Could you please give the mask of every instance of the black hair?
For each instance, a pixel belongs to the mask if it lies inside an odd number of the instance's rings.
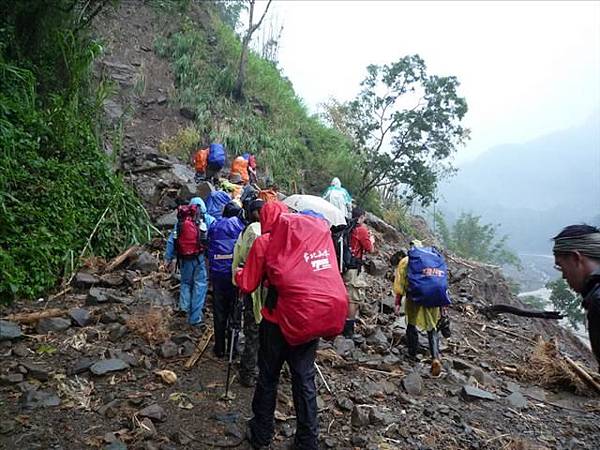
[[[365,210],[362,208],[358,206],[357,206],[353,208],[352,213],[352,217],[353,219],[357,219],[365,215]]]
[[[580,224],[576,225],[570,225],[566,227],[557,235],[552,238],[553,241],[560,238],[575,237],[596,233],[600,232],[600,230],[593,226],[585,224]]]
[[[390,262],[393,267],[396,267],[399,263],[407,254],[405,250],[401,249],[397,251],[390,257]]]

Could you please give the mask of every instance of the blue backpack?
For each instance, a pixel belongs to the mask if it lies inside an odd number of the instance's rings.
[[[216,219],[221,219],[223,211],[225,205],[231,201],[231,197],[223,191],[212,191],[209,195],[205,202],[208,214],[212,216]]]
[[[408,294],[413,302],[426,307],[437,307],[449,305],[451,302],[448,292],[447,273],[447,266],[443,256],[433,247],[414,247],[409,250],[408,255],[409,259],[408,266]]]
[[[234,247],[239,236],[244,229],[244,223],[237,217],[232,217],[228,218],[221,218],[210,227],[208,234],[208,253],[210,272],[214,275],[221,275],[231,277]]]
[[[208,158],[207,163],[210,168],[214,170],[219,170],[223,168],[225,164],[226,156],[225,150],[223,144],[214,143],[210,144]]]

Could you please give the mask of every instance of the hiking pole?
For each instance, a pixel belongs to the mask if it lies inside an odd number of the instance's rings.
[[[238,290],[238,294],[235,299],[235,302],[231,311],[230,316],[228,321],[228,325],[231,329],[231,339],[229,343],[230,346],[229,351],[228,366],[226,380],[225,399],[229,398],[229,390],[231,370],[232,365],[233,361],[233,354],[239,330],[240,322],[238,319],[238,315],[241,320],[241,308],[243,307],[243,303],[240,302],[240,293]]]
[[[316,362],[314,364],[316,369],[320,376],[328,392],[333,395],[333,393],[329,387],[327,383],[321,370]]]

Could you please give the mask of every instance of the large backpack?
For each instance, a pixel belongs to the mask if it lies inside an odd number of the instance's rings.
[[[212,274],[226,275],[230,277],[232,269],[233,255],[235,244],[240,234],[244,228],[244,223],[237,217],[232,217],[228,218],[221,218],[210,227],[209,234],[208,256],[210,270]]]
[[[284,338],[291,345],[299,345],[320,337],[332,337],[342,332],[346,320],[348,304],[347,294],[340,272],[336,269],[335,252],[327,221],[306,215],[284,213],[280,216],[270,233],[270,239],[266,252],[266,272],[269,285],[277,290],[277,301],[275,313]]]
[[[213,170],[219,170],[223,168],[225,164],[226,158],[225,150],[223,144],[214,143],[210,144],[208,158],[208,166]]]
[[[361,265],[361,260],[352,255],[350,243],[351,239],[351,235],[357,225],[357,219],[352,219],[344,226],[333,227],[332,232],[332,238],[335,245],[335,250],[340,273],[345,273],[350,269],[360,269]]]
[[[196,256],[205,251],[207,244],[207,226],[204,219],[204,216],[199,208],[195,205],[183,205],[178,208],[177,216],[178,220],[177,224],[175,245],[178,257],[189,257]]]
[[[448,294],[447,271],[447,266],[443,256],[433,247],[412,247],[408,253],[408,294],[413,302],[426,307],[434,307],[445,306],[452,303]]]
[[[231,201],[231,197],[227,193],[223,191],[212,191],[209,195],[205,202],[208,214],[212,216],[216,219],[221,219],[223,211],[225,205]]]

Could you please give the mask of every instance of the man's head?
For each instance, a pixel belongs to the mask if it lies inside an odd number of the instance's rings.
[[[248,220],[251,222],[258,222],[260,219],[260,212],[265,203],[262,199],[254,199],[248,203],[246,210],[248,215]]]
[[[242,212],[242,210],[235,202],[231,201],[225,205],[223,211],[222,216],[226,218],[236,217],[240,217]]]
[[[595,227],[587,225],[571,225],[566,227],[557,235],[553,238],[554,242],[553,252],[555,259],[555,267],[561,271],[563,277],[574,291],[580,293],[584,290],[586,278],[594,271],[600,267],[600,230]]]
[[[356,220],[357,220],[358,223],[363,223],[366,217],[366,213],[365,210],[360,207],[357,206],[352,209],[352,218]]]

